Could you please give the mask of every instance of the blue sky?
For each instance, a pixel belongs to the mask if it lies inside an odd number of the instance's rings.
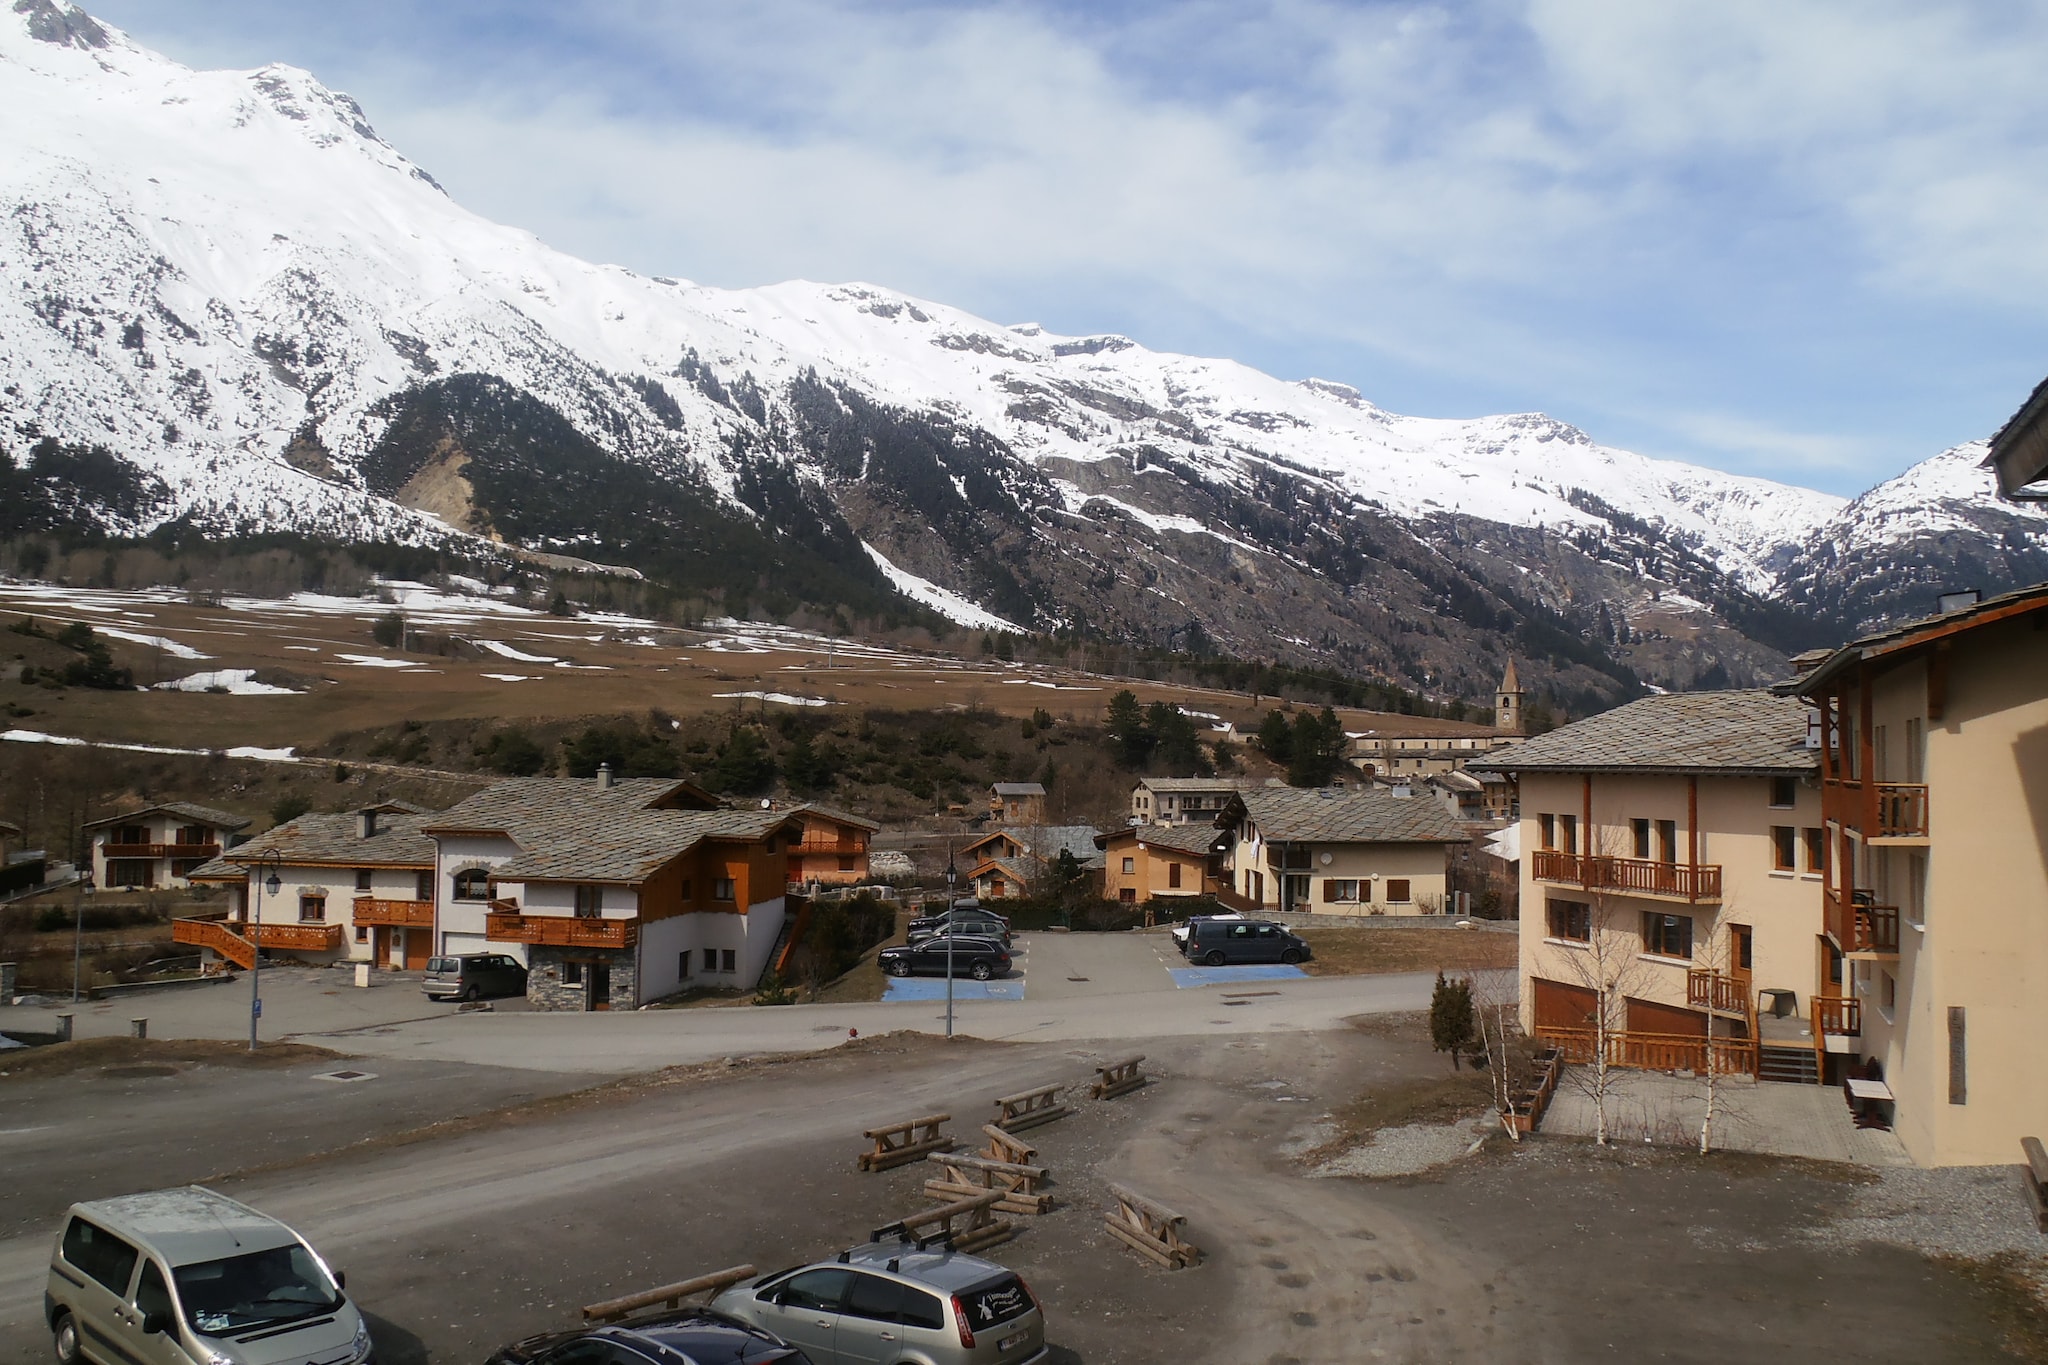
[[[760,0],[730,3],[353,0],[345,6],[266,0],[99,0],[86,8],[193,66],[296,64],[360,98],[380,132],[472,208],[582,256],[720,285],[860,279],[1063,333],[1124,332],[1155,348],[1233,357],[1283,376],[1340,379],[1394,412],[1447,416],[1542,409],[1619,446],[1853,494],[1950,444],[1990,434],[2048,367],[2048,8],[1997,3],[1811,5],[1792,0],[1470,0],[1457,4],[1068,0],[1036,4]]]

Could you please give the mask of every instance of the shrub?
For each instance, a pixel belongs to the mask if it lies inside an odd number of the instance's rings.
[[[372,635],[375,642],[385,648],[398,648],[401,644],[405,631],[404,619],[397,611],[391,611],[377,618],[372,626]]]
[[[270,812],[273,822],[280,825],[286,823],[311,810],[312,804],[304,795],[296,793],[286,793],[278,798],[273,804]]]

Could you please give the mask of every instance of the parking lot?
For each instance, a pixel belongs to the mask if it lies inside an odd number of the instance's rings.
[[[1439,1078],[1445,1070],[1412,1017],[1396,1026],[1184,1035],[1147,1041],[1156,1084],[1031,1132],[1059,1205],[991,1254],[1024,1273],[1045,1302],[1059,1361],[1365,1361],[1816,1358],[1841,1348],[1845,1306],[1853,1306],[1860,1360],[1938,1362],[2005,1359],[1992,1292],[1953,1270],[1891,1247],[1830,1248],[1802,1239],[1850,1201],[1855,1188],[1831,1169],[1753,1159],[1595,1153],[1568,1141],[1494,1150],[1424,1176],[1387,1182],[1312,1178],[1290,1154],[1321,1118],[1357,1096]],[[465,1093],[447,1075],[381,1061],[349,1085],[318,1079],[320,1066],[248,1073],[214,1067],[0,1082],[8,1129],[50,1124],[46,1134],[0,1134],[9,1214],[0,1243],[0,1360],[35,1360],[49,1349],[36,1318],[41,1268],[61,1202],[220,1172],[222,1189],[295,1223],[340,1267],[375,1321],[385,1365],[479,1361],[500,1342],[574,1320],[581,1304],[746,1260],[766,1270],[827,1253],[924,1204],[919,1169],[857,1175],[861,1127],[942,1109],[970,1134],[994,1096],[1052,1081],[1078,1082],[1122,1042],[1001,1043],[865,1036],[859,1043],[808,1057],[706,1066],[576,1094],[532,1071],[479,1071]],[[1157,1271],[1105,1238],[1098,1219],[1107,1179],[1119,1179],[1182,1211],[1208,1259],[1191,1271]],[[499,1109],[525,1087],[533,1096],[481,1123],[461,1115]],[[236,1129],[265,1137],[244,1159]],[[1154,990],[1154,1002],[1215,994]]]

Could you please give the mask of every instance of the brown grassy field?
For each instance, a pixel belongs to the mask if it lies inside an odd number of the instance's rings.
[[[1451,925],[1388,928],[1310,925],[1296,930],[1313,947],[1314,957],[1304,969],[1314,975],[1343,975],[1429,971],[1461,972],[1516,967],[1519,941],[1515,935],[1484,930],[1463,930]]]

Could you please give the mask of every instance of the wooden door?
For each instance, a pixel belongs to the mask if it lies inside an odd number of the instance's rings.
[[[1729,975],[1740,983],[1747,999],[1753,972],[1753,927],[1743,924],[1731,924],[1729,928],[1730,940]]]

